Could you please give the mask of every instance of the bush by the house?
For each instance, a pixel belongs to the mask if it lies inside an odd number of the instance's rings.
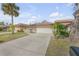
[[[0,27],[0,31],[4,30],[2,29],[4,28]]]
[[[24,32],[23,29],[19,29],[21,30],[17,30],[17,32]]]
[[[69,37],[69,33],[71,32],[69,32],[67,27],[60,23],[57,23],[53,24],[54,33],[53,31],[55,38],[58,38],[56,39],[61,38]]]

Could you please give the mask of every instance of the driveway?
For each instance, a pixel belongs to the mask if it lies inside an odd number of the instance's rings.
[[[5,56],[44,56],[46,52],[49,42],[50,38],[51,38],[51,34],[30,34],[30,35],[14,40],[10,41],[0,44],[0,55]]]

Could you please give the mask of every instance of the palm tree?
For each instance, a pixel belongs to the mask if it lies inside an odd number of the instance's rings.
[[[19,16],[19,12],[17,11],[19,11],[19,7],[14,3],[2,3],[2,8],[1,8],[4,13],[5,16],[6,14],[11,16],[12,22],[12,34],[14,34],[14,22],[13,17],[15,17]]]

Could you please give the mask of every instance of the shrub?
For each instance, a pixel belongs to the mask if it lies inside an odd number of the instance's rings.
[[[4,28],[0,27],[0,31],[4,30],[2,29]]]
[[[17,30],[17,32],[24,32],[22,28],[21,30]]]
[[[67,27],[60,23],[56,23],[53,25],[54,33],[53,31],[55,38],[59,39],[57,38],[62,38],[69,37],[69,33],[71,32],[69,32]]]

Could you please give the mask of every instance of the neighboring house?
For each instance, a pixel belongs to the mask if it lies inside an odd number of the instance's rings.
[[[51,27],[52,23],[48,22],[46,20],[40,23],[32,24],[28,27],[30,27],[30,32],[37,33],[52,33],[52,31]]]
[[[36,33],[36,24],[32,24],[28,25],[28,26],[26,30],[26,32],[35,33]]]
[[[0,31],[7,31],[8,27],[9,27],[8,23],[4,24],[4,22],[0,22]]]
[[[44,20],[43,22],[34,24],[26,25],[28,24],[17,24],[15,27],[15,31],[21,31],[33,33],[52,33],[54,29],[50,27],[53,26],[53,23],[47,22],[49,21]],[[62,23],[62,24],[68,27],[68,29],[69,31],[73,22],[71,21],[73,20],[58,20],[54,22],[56,22]]]
[[[19,32],[23,31],[24,32],[26,30],[27,26],[26,24],[18,23],[20,24],[16,24],[15,27],[15,32]]]
[[[69,32],[71,30],[73,29],[71,29],[73,22],[73,20],[72,19],[69,19],[65,20],[56,20],[55,22],[61,23],[62,24],[67,27],[68,27]]]
[[[7,31],[9,27],[8,25],[0,25],[0,30],[2,31]],[[1,30],[1,29],[2,29],[3,30]]]
[[[52,33],[52,27],[51,29],[52,23],[49,22],[45,20],[46,21],[44,21],[40,23],[36,24],[36,32],[39,33]]]
[[[55,30],[54,29],[50,27],[53,26],[53,23],[51,23],[45,20],[46,21],[44,21],[40,23],[28,25],[30,26],[28,28],[29,32],[34,33],[51,33]],[[71,25],[73,24],[72,20],[56,20],[55,22],[61,23],[66,26],[67,26],[69,31],[71,30]]]
[[[1,28],[3,28],[3,31],[8,31],[9,26],[7,25],[5,25]]]

